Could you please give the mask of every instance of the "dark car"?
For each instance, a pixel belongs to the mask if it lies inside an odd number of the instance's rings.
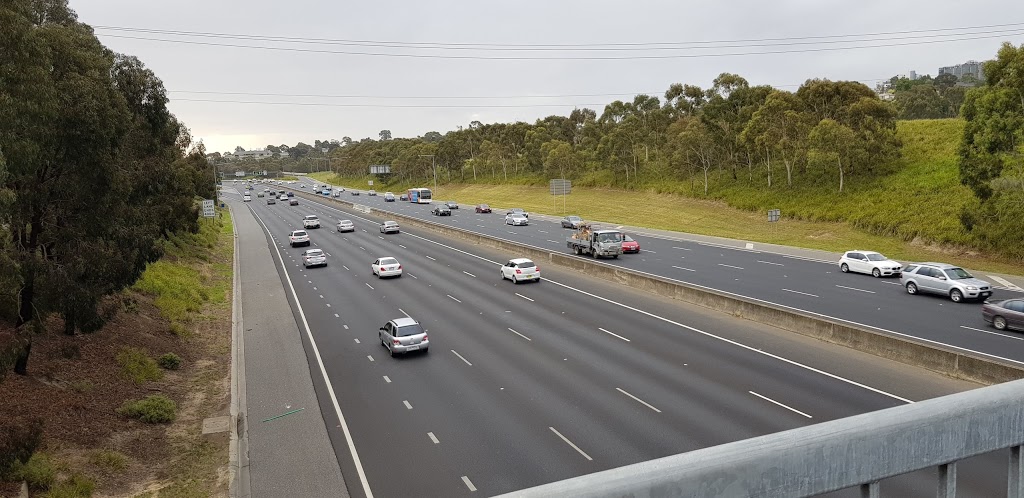
[[[492,211],[488,204],[479,204],[475,206],[475,212],[478,213],[491,213]]]
[[[294,192],[289,191],[287,194],[287,197],[291,198],[294,197]]]
[[[299,205],[299,200],[295,198],[291,198],[290,200],[289,198],[289,205],[291,206],[295,206]]]
[[[408,195],[406,194],[402,194],[399,196],[399,200],[402,201],[408,201]]]
[[[357,191],[353,190],[352,192],[351,190],[351,195],[355,196],[359,196],[361,194]]]
[[[431,211],[436,216],[451,216],[452,213],[450,208],[445,205],[438,205]]]
[[[574,215],[570,215],[565,217],[561,220],[561,224],[562,228],[569,228],[574,229],[578,228],[583,224],[583,220],[581,217]]]
[[[992,301],[986,301],[982,306],[982,317],[988,323],[993,325],[996,329],[1001,330],[1011,329],[1024,330],[1024,299],[1008,299],[1010,300]]]
[[[455,201],[447,201],[445,204],[448,208],[453,209],[458,209],[459,207],[457,202]]]

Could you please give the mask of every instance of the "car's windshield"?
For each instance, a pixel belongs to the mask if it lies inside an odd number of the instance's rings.
[[[414,324],[396,328],[398,329],[396,331],[395,337],[406,337],[411,336],[418,335],[423,333],[422,329],[419,324]]]
[[[389,265],[398,264],[397,260],[394,258],[384,258],[380,260],[380,265]]]
[[[887,259],[886,257],[880,254],[876,253],[867,253],[866,256],[868,261],[886,261]]]
[[[488,208],[490,207],[486,204],[481,204],[480,207],[483,208]]]
[[[598,242],[621,242],[621,234],[617,233],[601,233],[603,234],[598,234],[597,239]]]
[[[569,216],[567,219],[570,221],[580,221],[581,219],[580,217],[576,216]]]
[[[948,275],[950,279],[956,280],[963,279],[973,278],[973,276],[965,270],[961,268],[954,268],[952,269],[946,270],[946,274]]]

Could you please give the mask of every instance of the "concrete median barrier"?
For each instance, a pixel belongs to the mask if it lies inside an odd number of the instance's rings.
[[[952,377],[987,384],[995,384],[1024,378],[1024,366],[965,352],[886,331],[818,315],[717,290],[610,265],[605,262],[496,238],[471,231],[370,207],[369,214],[385,219],[398,221],[400,225],[427,229],[445,236],[504,251],[578,271],[585,274],[655,294],[711,309],[903,363],[923,368]],[[310,196],[351,207],[353,203],[336,199]]]

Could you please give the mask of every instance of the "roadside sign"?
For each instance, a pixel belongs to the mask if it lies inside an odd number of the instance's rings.
[[[778,222],[781,216],[781,212],[780,209],[773,209],[768,211],[768,221],[771,222]]]
[[[564,179],[553,179],[549,181],[549,187],[551,195],[567,195],[571,193],[571,181]]]
[[[211,199],[204,199],[202,203],[203,213],[203,217],[211,218],[215,217],[215,201]]]
[[[368,185],[371,186],[375,185],[374,184],[374,183],[371,179],[369,182],[368,180]]]
[[[390,174],[390,165],[370,165],[370,174]]]

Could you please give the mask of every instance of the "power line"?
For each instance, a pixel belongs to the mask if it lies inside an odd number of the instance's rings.
[[[967,31],[983,29],[1015,27],[1019,29],[1024,23],[1006,23],[986,25],[959,27],[848,34],[723,40],[697,40],[674,42],[585,43],[573,44],[517,44],[483,43],[419,42],[371,40],[294,37],[258,35],[233,33],[202,32],[98,25],[94,29],[141,33],[206,37],[214,37],[304,43],[337,44],[347,44],[357,46],[383,46],[395,48],[423,48],[476,49],[482,50],[515,48],[524,50],[595,48],[607,50],[599,47],[650,47],[680,45],[695,45],[801,41],[810,40],[833,40],[840,43],[866,41],[885,41],[883,40],[835,40],[841,38],[857,38],[955,31]],[[990,32],[957,33],[926,35],[918,37],[954,36],[970,34],[986,34]]]
[[[250,104],[329,107],[362,108],[449,108],[478,109],[482,107],[491,108],[523,108],[556,107],[560,108],[573,107],[602,107],[607,104],[497,104],[475,105],[450,105],[406,104],[355,104],[333,103],[292,102],[253,101],[231,100],[197,99],[184,98],[180,99],[175,98],[171,101],[215,103]]]
[[[1006,37],[1024,35],[1024,30],[1007,34],[991,35],[951,39],[840,47],[811,48],[767,51],[695,54],[647,55],[618,57],[604,56],[584,56],[534,57],[512,56],[476,56],[458,55],[412,54],[348,51],[283,47],[258,46],[185,40],[176,40],[118,35],[103,35],[107,37],[206,46],[253,49],[290,52],[406,58],[476,60],[564,61],[575,60],[649,60],[682,59],[739,56],[844,51],[849,50],[932,44]]]

